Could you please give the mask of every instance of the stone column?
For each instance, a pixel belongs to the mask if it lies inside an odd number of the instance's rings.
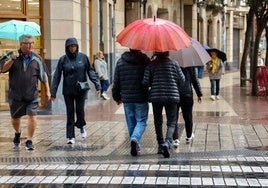
[[[232,67],[233,61],[233,11],[230,11],[229,13],[229,17],[227,17],[229,25],[227,26],[229,26],[227,30],[227,46],[226,51],[227,59],[230,65],[230,67]]]

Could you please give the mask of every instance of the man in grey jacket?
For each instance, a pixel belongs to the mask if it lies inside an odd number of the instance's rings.
[[[20,121],[22,116],[28,115],[27,140],[25,144],[27,150],[34,150],[35,148],[32,142],[33,137],[35,129],[37,124],[37,120],[36,116],[39,105],[39,101],[38,80],[44,85],[46,97],[47,100],[50,100],[50,92],[48,80],[47,70],[45,65],[42,61],[40,56],[32,52],[34,43],[34,38],[30,35],[22,35],[19,39],[20,45],[20,49],[9,54],[9,57],[5,58],[5,61],[2,67],[1,72],[9,72],[9,102],[12,121],[12,124],[15,131],[15,136],[13,140],[14,146],[18,147],[21,143],[21,134]]]

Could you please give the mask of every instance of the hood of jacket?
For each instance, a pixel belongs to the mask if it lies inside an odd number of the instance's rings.
[[[65,52],[67,56],[71,59],[72,59],[76,58],[79,50],[79,46],[76,38],[68,38],[67,40],[66,38],[65,45]],[[70,52],[69,47],[70,45],[74,45],[72,44],[77,45],[77,48],[75,52],[73,53]]]
[[[136,50],[134,52],[134,50],[132,51],[128,51],[123,53],[121,57],[125,62],[130,63],[136,64],[140,62],[145,61],[144,63],[148,63],[149,59],[146,54],[145,54],[140,51]]]

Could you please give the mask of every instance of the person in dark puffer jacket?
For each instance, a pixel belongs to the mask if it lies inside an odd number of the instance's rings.
[[[187,67],[185,68],[181,68],[185,76],[185,84],[181,87],[179,88],[180,96],[180,102],[178,105],[178,112],[180,107],[182,112],[184,122],[185,120],[186,139],[186,143],[190,143],[193,139],[194,138],[194,134],[192,130],[193,126],[193,106],[194,104],[193,87],[198,98],[198,103],[201,103],[203,94],[202,95],[202,90],[199,82],[196,75],[195,68],[196,67]],[[173,143],[172,143],[174,147],[178,147],[178,146],[180,142],[178,138],[179,138],[179,131],[178,125],[177,123],[173,137]]]
[[[137,156],[140,152],[140,140],[147,126],[148,114],[149,109],[148,100],[148,89],[142,85],[142,81],[144,73],[145,67],[149,64],[150,60],[145,54],[138,50],[134,50],[130,49],[130,51],[124,52],[121,57],[118,61],[116,65],[112,90],[112,96],[114,100],[119,105],[123,102],[124,108],[126,121],[130,138],[131,144],[131,156]]]
[[[177,106],[180,101],[179,86],[183,85],[185,81],[185,78],[177,62],[168,58],[169,52],[155,52],[155,58],[146,69],[144,74],[143,83],[146,86],[150,88],[149,93],[149,102],[152,102],[154,119],[155,129],[157,138],[158,146],[158,154],[163,154],[166,158],[170,157],[170,148],[172,141],[174,132],[177,122]],[[167,121],[167,128],[166,137],[164,141],[162,128],[163,120],[162,114],[163,108],[165,108]]]

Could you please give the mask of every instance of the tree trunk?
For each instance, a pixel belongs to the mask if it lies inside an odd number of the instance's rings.
[[[265,62],[265,66],[268,66],[268,52],[267,54],[268,50],[268,44],[267,46],[268,38],[268,28],[266,25],[265,30],[266,34],[265,32],[266,42],[266,49]]]
[[[258,92],[258,88],[257,73],[258,56],[258,52],[260,40],[261,38],[262,30],[258,30],[255,39],[254,49],[253,62],[253,71],[252,76],[253,74],[252,83],[252,94],[253,96],[257,96]]]
[[[254,16],[254,12],[253,11],[251,7],[247,15],[247,26],[248,26],[246,30],[245,36],[245,40],[243,53],[241,62],[240,73],[240,86],[242,87],[246,86],[247,73],[246,70],[247,60],[250,49],[251,34],[252,32],[253,27],[251,27],[253,23]]]

